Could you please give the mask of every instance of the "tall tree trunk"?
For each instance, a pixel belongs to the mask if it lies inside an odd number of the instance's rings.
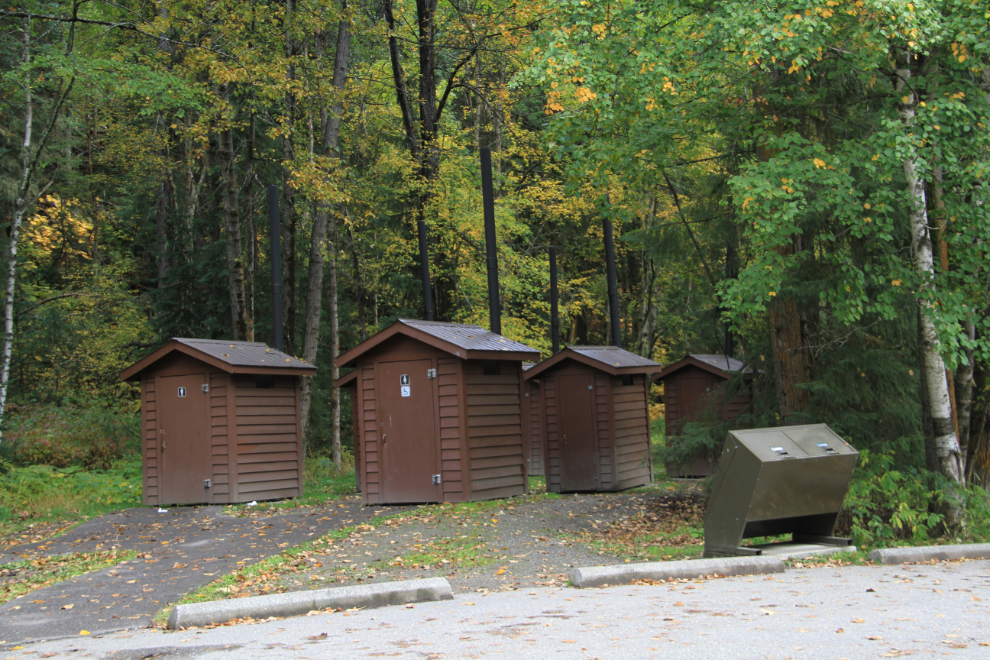
[[[241,259],[241,236],[239,212],[238,187],[235,168],[235,154],[233,144],[233,127],[229,124],[219,132],[219,154],[221,169],[222,197],[226,239],[226,263],[228,271],[228,292],[233,340],[242,341],[248,339],[248,326],[245,305],[244,274]],[[224,85],[222,96],[229,105],[230,90],[228,85]]]
[[[807,404],[807,392],[797,385],[808,381],[807,370],[801,331],[801,320],[796,303],[792,300],[783,300],[776,296],[770,306],[769,315],[778,407],[782,422],[786,424],[790,418],[804,410]]]
[[[932,170],[932,175],[927,187],[930,198],[927,200],[931,207],[930,211],[931,219],[937,223],[938,235],[938,249],[940,272],[944,274],[949,271],[947,233],[948,229],[947,224],[948,220],[943,197],[943,175],[940,167],[934,166]],[[956,400],[955,381],[952,370],[946,367],[946,375],[950,400],[950,407],[953,426],[958,438],[960,425],[959,414]]]
[[[966,349],[967,362],[959,367],[956,372],[953,386],[957,411],[960,452],[964,459],[968,459],[971,439],[974,377],[974,349]],[[963,324],[963,329],[970,341],[975,341],[976,335],[975,324],[967,319]],[[968,467],[964,461],[964,470]]]
[[[355,235],[352,227],[348,226],[347,230],[351,249],[353,269],[354,273],[354,290],[357,309],[358,321],[358,328],[359,340],[363,341],[367,339],[367,327],[365,294],[359,254],[357,249]]]
[[[256,134],[256,114],[252,106],[247,142],[245,210],[244,223],[248,231],[247,252],[247,261],[245,271],[245,315],[247,323],[247,340],[254,342],[255,294],[255,289],[257,262],[257,233],[255,227],[254,197],[255,171],[254,161]],[[252,90],[252,102],[254,97]]]
[[[296,235],[298,216],[295,206],[295,191],[289,183],[291,176],[291,164],[295,159],[293,139],[295,134],[296,112],[295,88],[286,92],[284,100],[285,120],[282,136],[283,166],[283,191],[284,203],[281,218],[283,233],[282,247],[283,279],[282,293],[284,350],[290,354],[295,352],[296,306],[296,276],[297,264]],[[296,45],[294,37],[294,16],[296,4],[295,0],[285,0],[285,53],[288,61],[287,78],[290,82],[296,80]]]
[[[316,363],[320,334],[320,324],[323,296],[323,249],[334,249],[336,239],[327,240],[328,226],[335,224],[333,218],[334,210],[325,202],[318,202],[315,214],[310,247],[308,283],[307,287],[302,359],[311,364]],[[334,97],[333,106],[329,112],[325,109],[321,112],[323,156],[335,166],[339,159],[339,134],[343,108],[343,95],[346,83],[349,62],[351,33],[346,0],[342,0],[341,7],[344,14],[338,26],[333,76]],[[336,298],[336,270],[334,253],[329,253],[332,292],[330,296],[331,347],[339,346]],[[331,400],[336,401],[337,411],[333,418],[331,435],[337,439],[332,442],[332,457],[336,467],[340,467],[339,397],[338,388],[332,385]],[[308,427],[312,396],[312,378],[308,377],[303,380],[300,402],[303,437]],[[332,348],[333,373],[337,373],[336,360],[339,350]],[[317,58],[323,57],[322,38],[317,38]]]
[[[173,194],[171,177],[168,172],[161,172],[159,179],[159,184],[157,189],[156,212],[156,255],[158,288],[165,288],[170,268],[168,219],[172,203]],[[160,127],[164,129],[165,120],[160,114],[159,121]],[[165,154],[159,154],[160,158],[165,159]]]
[[[934,293],[934,281],[935,271],[932,240],[929,231],[925,187],[925,182],[918,174],[918,156],[913,153],[903,160],[903,169],[911,202],[909,217],[912,234],[913,265],[923,285],[918,295],[920,334],[919,348],[922,374],[927,390],[927,405],[933,428],[932,435],[925,438],[936,461],[938,471],[953,483],[963,485],[965,481],[963,458],[952,422],[950,399],[944,363],[939,352],[940,342],[931,316],[930,295]],[[898,110],[901,121],[907,131],[912,130],[918,99],[908,83],[912,76],[912,54],[905,50],[897,53],[896,88],[900,101]],[[958,496],[949,496],[949,521],[956,524],[961,523],[962,503]]]
[[[337,237],[336,222],[330,229],[330,234],[327,246],[328,262],[328,310],[330,315],[331,333],[331,350],[333,357],[331,364],[331,378],[335,381],[339,376],[339,369],[336,362],[340,347],[339,337],[337,287],[338,281],[337,273],[336,246]],[[341,443],[340,422],[341,412],[340,387],[331,387],[331,446],[332,458],[337,469],[341,469]]]
[[[400,58],[392,0],[384,0],[384,14],[389,31],[388,44],[394,86],[398,103],[402,114],[404,130],[412,159],[417,163],[419,173],[422,177],[424,162],[420,138],[414,123],[413,113]],[[428,239],[425,221],[426,198],[425,191],[428,186],[428,181],[421,181],[422,190],[416,194],[415,213],[420,255],[420,277],[423,291],[424,319],[433,321],[432,291],[429,268]],[[417,10],[422,0],[417,0]],[[426,57],[431,60],[431,56]]]
[[[640,295],[640,325],[637,346],[637,354],[652,360],[654,347],[654,333],[656,321],[656,314],[654,288],[658,273],[655,262],[644,248],[641,252],[642,266],[641,270]],[[643,229],[648,233],[653,229],[657,202],[656,195],[650,193],[648,210],[644,223]]]
[[[14,305],[16,284],[17,256],[21,227],[34,198],[31,192],[32,180],[39,161],[66,99],[73,87],[75,78],[71,78],[60,90],[37,147],[33,148],[34,102],[31,91],[32,76],[31,69],[31,39],[32,19],[29,13],[23,20],[23,49],[22,53],[24,69],[23,85],[25,116],[25,123],[20,156],[21,164],[14,204],[14,214],[10,229],[7,260],[7,280],[5,289],[4,322],[4,339],[0,372],[0,430],[3,422],[8,390],[14,338]],[[74,28],[71,28],[65,54],[71,51],[73,44]]]

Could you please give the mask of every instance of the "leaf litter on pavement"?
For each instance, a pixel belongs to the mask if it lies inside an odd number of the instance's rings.
[[[214,584],[216,596],[229,598],[391,580],[444,577],[457,589],[484,593],[538,586],[564,586],[572,566],[632,561],[675,559],[702,554],[701,523],[704,513],[704,499],[699,490],[665,487],[633,492],[572,495],[540,495],[495,502],[432,505],[349,528],[284,552],[276,561],[263,562]]]

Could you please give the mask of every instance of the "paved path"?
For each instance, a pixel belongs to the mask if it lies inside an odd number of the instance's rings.
[[[9,643],[77,635],[81,629],[96,633],[148,626],[157,612],[187,593],[227,573],[338,528],[401,510],[394,507],[362,507],[359,497],[350,497],[318,507],[305,507],[298,512],[268,517],[244,518],[225,516],[222,507],[180,507],[159,514],[155,507],[128,509],[91,520],[50,542],[3,548],[0,564],[37,556],[110,549],[112,545],[141,552],[139,558],[47,587],[0,605],[0,641]]]
[[[852,659],[909,655],[990,658],[990,561],[973,561],[923,565],[796,569],[777,575],[586,590],[564,588],[463,595],[452,601],[356,612],[327,613],[261,623],[176,632],[150,630],[33,644],[10,657],[65,657],[78,658],[198,660],[372,658],[606,658],[739,658]]]

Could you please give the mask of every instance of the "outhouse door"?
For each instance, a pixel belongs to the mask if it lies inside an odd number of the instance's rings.
[[[683,425],[687,422],[697,421],[704,401],[711,390],[712,379],[706,375],[696,377],[693,373],[691,377],[682,378],[679,382],[678,402],[680,418],[675,432],[679,434],[683,429]]]
[[[598,467],[599,461],[596,437],[597,429],[595,418],[594,377],[590,373],[579,375],[561,375],[556,377],[561,435],[561,489],[567,491],[585,491],[598,489]]]
[[[159,501],[164,504],[202,503],[210,491],[205,488],[205,480],[212,478],[212,440],[209,422],[209,410],[210,394],[203,391],[203,385],[209,383],[205,374],[158,377],[156,389],[156,404],[158,424],[159,453],[161,468],[159,472]]]
[[[432,367],[432,360],[413,360],[408,361],[380,363],[378,373],[378,392],[381,399],[381,432],[383,487],[384,501],[390,503],[420,503],[440,501],[440,486],[433,482],[436,473],[438,434],[435,428],[433,385],[427,374]]]

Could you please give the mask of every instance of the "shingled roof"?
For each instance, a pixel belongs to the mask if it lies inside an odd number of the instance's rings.
[[[539,351],[519,342],[511,340],[476,325],[404,319],[398,319],[388,327],[339,356],[337,363],[338,368],[353,366],[356,359],[366,352],[398,334],[408,336],[465,359],[505,359],[532,360],[539,357]]]
[[[571,359],[601,370],[613,375],[623,375],[641,373],[654,373],[661,365],[655,362],[615,346],[568,346],[555,355],[527,370],[524,375],[525,379],[535,378],[541,373],[567,359]]]
[[[751,375],[754,370],[745,366],[745,363],[737,359],[720,354],[689,354],[680,360],[665,367],[653,376],[653,380],[661,380],[673,373],[688,366],[695,366],[714,374],[719,375],[727,379],[740,372],[746,375]]]
[[[177,351],[207,363],[229,373],[260,373],[276,375],[314,375],[316,367],[285,353],[268,347],[265,343],[238,341],[185,338],[173,338],[167,344],[136,363],[121,373],[121,379],[126,381],[136,377],[141,372],[170,353]]]

